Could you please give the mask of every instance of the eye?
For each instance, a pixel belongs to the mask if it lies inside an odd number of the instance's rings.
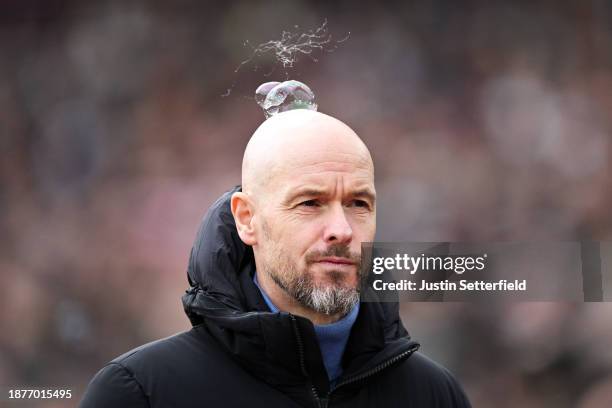
[[[319,206],[319,202],[317,200],[313,199],[309,200],[307,200],[300,203],[297,205],[299,206],[314,207]]]
[[[369,209],[370,207],[369,203],[367,201],[363,200],[354,200],[351,202],[351,206],[360,208],[364,208]]]

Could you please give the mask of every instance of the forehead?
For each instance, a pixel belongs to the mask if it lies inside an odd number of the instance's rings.
[[[358,151],[335,151],[323,148],[309,148],[302,151],[289,154],[279,164],[275,172],[275,178],[276,190],[285,193],[298,189],[306,185],[310,185],[324,189],[333,188],[340,184],[347,190],[369,187],[373,190],[374,184],[373,167],[368,155]]]

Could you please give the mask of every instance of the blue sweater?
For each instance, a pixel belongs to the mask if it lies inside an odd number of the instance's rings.
[[[352,327],[357,317],[359,310],[359,302],[345,317],[333,323],[322,325],[314,325],[314,329],[318,340],[322,355],[323,360],[330,382],[334,382],[339,378],[342,373],[341,361],[350,333]],[[265,301],[272,312],[279,312],[279,310],[264,291],[259,285],[257,279],[256,273],[254,276],[254,282],[259,289]]]

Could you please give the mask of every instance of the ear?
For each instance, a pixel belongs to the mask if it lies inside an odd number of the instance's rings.
[[[254,211],[252,202],[247,194],[243,192],[237,192],[232,194],[231,201],[231,211],[235,221],[238,233],[242,241],[247,245],[253,246],[257,243],[254,225],[253,222]]]

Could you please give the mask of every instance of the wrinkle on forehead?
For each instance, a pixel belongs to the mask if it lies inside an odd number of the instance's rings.
[[[267,120],[256,130],[248,144],[244,154],[242,170],[242,185],[244,191],[255,196],[266,192],[276,178],[280,179],[288,173],[301,172],[341,171],[371,174],[372,182],[374,169],[370,153],[365,145],[352,129],[342,122],[323,113],[307,110],[296,110],[278,114]]]

